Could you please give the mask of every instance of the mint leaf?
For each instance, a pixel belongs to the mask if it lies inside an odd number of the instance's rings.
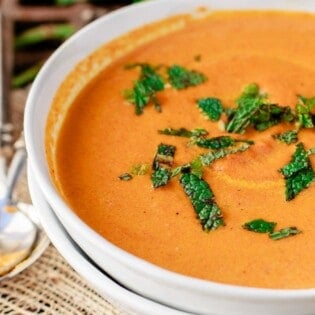
[[[153,183],[153,187],[156,188],[160,187],[161,186],[165,186],[169,181],[171,177],[171,173],[169,168],[162,167],[158,167],[152,174],[151,179]]]
[[[241,142],[251,144],[253,144],[253,142],[248,140],[241,140],[235,139],[229,136],[217,136],[219,137],[207,138],[196,138],[193,143],[200,147],[210,149],[216,150],[232,146],[233,145],[237,142]]]
[[[298,131],[296,130],[290,130],[283,133],[276,134],[272,136],[273,138],[289,145],[297,142],[298,140]]]
[[[203,136],[208,134],[208,133],[205,129],[197,128],[190,130],[189,130],[185,128],[174,129],[172,128],[166,128],[162,130],[158,130],[158,133],[161,134],[175,136],[191,138],[192,137],[198,137]]]
[[[203,83],[207,80],[207,77],[203,74],[194,70],[189,70],[181,66],[177,65],[171,65],[167,70],[168,75],[168,79],[170,83],[174,88],[179,90],[184,89],[202,84]]]
[[[282,229],[281,229],[278,231],[273,232],[269,234],[269,237],[274,240],[278,240],[289,237],[289,236],[293,236],[301,233],[301,232],[298,228],[294,227],[287,227]]]
[[[121,174],[118,178],[123,181],[128,181],[132,179],[133,178],[131,174],[127,173],[123,173],[125,174]]]
[[[302,96],[298,96],[298,102],[296,106],[296,110],[298,118],[298,122],[299,128],[313,128],[314,126],[314,120],[315,118],[311,111],[315,106],[315,97],[309,98],[304,97]]]
[[[204,166],[208,166],[214,162],[214,161],[222,158],[228,155],[246,151],[248,149],[249,149],[252,144],[253,143],[243,142],[239,142],[232,146],[226,148],[222,148],[217,150],[211,150],[208,152],[199,156],[199,158],[201,162]]]
[[[301,192],[305,189],[309,187],[310,185],[314,180],[315,176],[314,172],[312,168],[308,168],[298,172],[292,176],[286,179],[286,191],[285,189],[286,200],[289,201],[293,199]]]
[[[147,173],[149,170],[149,165],[147,164],[136,164],[131,167],[130,172],[132,175],[139,176],[147,174]]]
[[[207,98],[201,98],[197,100],[197,106],[206,117],[213,121],[218,121],[220,118],[223,111],[223,108],[222,103],[220,100],[216,98],[209,97]]]
[[[251,118],[255,115],[263,103],[265,102],[266,96],[262,94],[260,94],[258,84],[252,83],[245,87],[240,97],[236,100],[237,106],[233,114],[228,122],[226,126],[226,131],[236,133],[244,133],[245,129],[249,126],[251,122]]]
[[[242,226],[244,229],[258,233],[273,233],[276,223],[274,222],[269,222],[263,219],[255,219],[246,223]]]
[[[127,65],[125,69],[131,69],[137,67],[141,68],[140,78],[135,82],[132,90],[125,91],[125,97],[127,100],[135,105],[135,112],[138,116],[142,114],[145,106],[152,102],[154,105],[156,110],[160,112],[161,108],[156,96],[156,92],[164,90],[164,81],[162,77],[157,73],[156,69],[151,66],[147,64],[135,63],[137,64]]]
[[[153,171],[151,177],[152,182],[154,188],[158,188],[158,187],[166,185],[171,178],[172,173],[171,170],[173,163],[176,147],[172,145],[163,144],[159,144],[156,154],[154,158],[152,167]]]
[[[305,149],[303,144],[301,143],[300,143],[296,145],[296,150],[293,155],[291,160],[290,163],[281,168],[280,171],[286,179],[294,175],[300,171],[304,169],[310,168],[311,166],[308,152]]]
[[[295,116],[292,111],[290,107],[287,106],[283,107],[276,104],[262,104],[257,111],[251,118],[251,123],[256,130],[261,131],[265,130],[269,128],[282,122],[286,122],[290,123],[295,121]]]
[[[208,231],[216,229],[224,224],[223,217],[221,211],[216,203],[214,199],[214,195],[207,182],[200,178],[194,174],[190,173],[183,173],[180,178],[180,183],[191,202],[195,210],[204,230]]]
[[[297,195],[305,189],[308,188],[315,178],[315,174],[310,161],[309,156],[312,152],[312,150],[306,151],[303,144],[300,143],[296,145],[296,150],[293,155],[290,162],[279,170],[283,175],[285,179],[285,196],[287,201],[294,199]]]

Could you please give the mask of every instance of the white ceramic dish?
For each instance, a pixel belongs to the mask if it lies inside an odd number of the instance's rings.
[[[62,225],[47,202],[33,176],[31,168],[28,166],[28,181],[30,193],[36,210],[42,225],[51,241],[60,253],[75,270],[104,298],[129,314],[148,315],[184,315],[189,313],[179,311],[147,299],[128,290],[111,279],[91,262],[84,253],[71,238]]]
[[[81,60],[102,44],[134,28],[149,22],[179,13],[192,11],[197,5],[204,5],[212,9],[275,9],[315,11],[315,3],[311,0],[276,0],[244,0],[240,1],[228,0],[155,0],[124,8],[106,16],[91,24],[79,32],[64,44],[50,59],[43,68],[32,87],[27,103],[25,117],[25,135],[29,158],[35,176],[47,200],[71,236],[80,246],[99,266],[124,285],[141,294],[176,308],[202,314],[218,314],[223,315],[238,314],[245,315],[249,314],[290,315],[306,315],[315,314],[315,289],[303,290],[277,290],[248,288],[221,284],[195,279],[164,270],[138,258],[118,248],[93,231],[73,213],[60,197],[51,182],[45,158],[44,139],[46,117],[54,94],[67,73]]]

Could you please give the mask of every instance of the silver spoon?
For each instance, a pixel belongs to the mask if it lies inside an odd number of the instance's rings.
[[[12,192],[15,186],[17,178],[21,171],[25,160],[25,149],[18,148],[15,153],[7,173],[7,157],[5,154],[5,145],[7,149],[9,144],[5,141],[7,136],[11,136],[7,131],[8,124],[6,115],[8,110],[7,79],[3,77],[4,69],[4,40],[2,14],[0,10],[0,86],[0,173],[0,276],[7,273],[14,268],[15,265],[20,262],[28,256],[37,236],[37,227],[21,212],[12,211]]]
[[[17,180],[23,168],[26,158],[26,154],[25,150],[22,146],[17,148],[10,164],[6,178],[6,184],[0,198],[0,277],[11,271],[15,266],[28,257],[31,253],[37,238],[38,230],[37,225],[24,213],[17,208],[12,196]]]
[[[24,209],[30,210],[31,206],[14,201],[12,195],[18,179],[23,169],[26,158],[26,152],[22,134],[20,138],[15,144],[15,151],[8,169],[7,162],[8,158],[5,153],[5,149],[12,149],[10,142],[12,137],[10,133],[12,125],[7,123],[8,100],[6,91],[7,87],[3,73],[4,60],[3,49],[4,44],[2,30],[2,13],[0,10],[0,280],[14,275],[24,269],[35,260],[36,260],[48,245],[49,241],[38,228],[38,225],[33,221],[29,215],[22,211]],[[35,246],[37,250],[34,251]]]

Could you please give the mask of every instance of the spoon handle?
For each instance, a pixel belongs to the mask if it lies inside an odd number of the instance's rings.
[[[23,134],[21,134],[20,138],[16,141],[14,146],[16,150],[14,154],[11,162],[9,166],[7,177],[7,186],[6,197],[9,203],[12,199],[12,193],[15,187],[17,181],[24,167],[27,156],[26,150],[25,148]]]

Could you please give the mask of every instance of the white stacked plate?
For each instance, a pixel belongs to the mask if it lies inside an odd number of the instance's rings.
[[[37,77],[30,92],[26,107],[25,118],[25,138],[30,162],[30,184],[34,203],[47,233],[56,247],[70,264],[101,294],[106,298],[137,314],[185,314],[175,310],[177,309],[200,314],[225,315],[315,315],[315,289],[301,290],[277,290],[250,288],[227,285],[196,279],[171,272],[149,263],[128,253],[114,245],[99,235],[88,226],[69,208],[55,188],[50,178],[45,153],[45,124],[52,100],[61,83],[78,62],[85,58],[98,47],[131,30],[148,23],[170,16],[191,11],[202,5],[213,10],[232,9],[276,9],[302,11],[315,11],[315,0],[237,0],[154,0],[123,8],[92,23],[77,33],[58,49],[44,66]]]

